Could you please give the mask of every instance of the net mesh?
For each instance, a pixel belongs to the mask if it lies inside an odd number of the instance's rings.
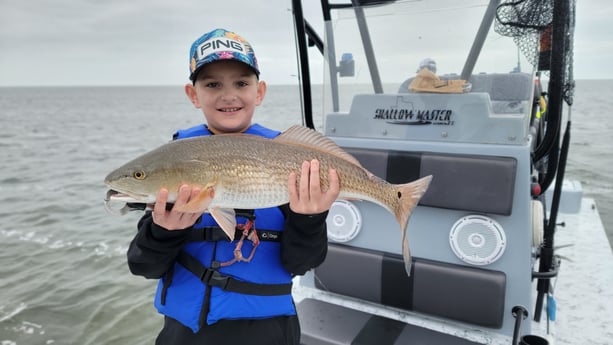
[[[545,54],[548,49],[550,53],[551,37],[551,26],[553,21],[554,5],[554,0],[505,0],[497,7],[494,29],[500,35],[511,37],[529,63],[540,70],[548,71],[550,55]],[[574,92],[574,81],[572,75],[575,8],[575,0],[570,0],[569,24],[569,34],[565,54],[566,71],[564,85],[564,99],[568,104],[572,104]]]

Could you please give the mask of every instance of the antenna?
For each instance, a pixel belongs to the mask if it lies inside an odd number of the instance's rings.
[[[521,72],[520,57],[520,49],[518,45],[517,50],[517,63],[516,67],[513,68],[512,73],[517,73]]]

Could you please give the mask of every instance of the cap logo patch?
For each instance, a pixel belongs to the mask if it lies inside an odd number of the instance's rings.
[[[197,59],[199,60],[209,55],[220,51],[227,52],[234,52],[242,54],[245,54],[246,50],[244,45],[238,41],[226,38],[215,38],[208,40],[200,45],[197,50]]]

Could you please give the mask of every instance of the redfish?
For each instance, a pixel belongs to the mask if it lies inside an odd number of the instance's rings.
[[[411,265],[409,246],[406,237],[406,229],[411,212],[429,186],[432,176],[427,176],[406,184],[391,184],[366,170],[355,158],[338,146],[330,139],[311,129],[295,125],[273,139],[246,134],[226,134],[189,138],[170,142],[144,154],[110,173],[104,180],[110,189],[107,193],[107,205],[113,201],[140,203],[154,203],[159,189],[163,187],[169,190],[169,202],[176,200],[178,190],[182,183],[200,187],[201,193],[179,210],[185,212],[209,212],[232,240],[237,226],[233,209],[254,209],[278,206],[289,202],[287,183],[290,172],[296,172],[299,181],[302,162],[317,159],[320,163],[320,179],[323,190],[328,188],[328,172],[330,168],[336,169],[340,183],[339,199],[364,200],[378,204],[393,214],[400,226],[404,261],[408,273]]]

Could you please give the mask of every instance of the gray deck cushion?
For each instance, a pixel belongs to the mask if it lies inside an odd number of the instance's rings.
[[[502,327],[506,285],[506,276],[503,272],[414,258],[410,277],[405,274],[402,256],[336,244],[329,244],[327,257],[324,263],[315,270],[315,284],[317,288],[386,305],[498,329]]]
[[[345,148],[350,153],[355,156],[366,169],[391,183],[405,183],[427,175],[433,175],[433,179],[428,190],[420,201],[420,205],[444,208],[505,215],[510,215],[512,211],[517,163],[515,158],[478,155],[450,154],[444,154],[423,152],[408,152],[380,150]]]

